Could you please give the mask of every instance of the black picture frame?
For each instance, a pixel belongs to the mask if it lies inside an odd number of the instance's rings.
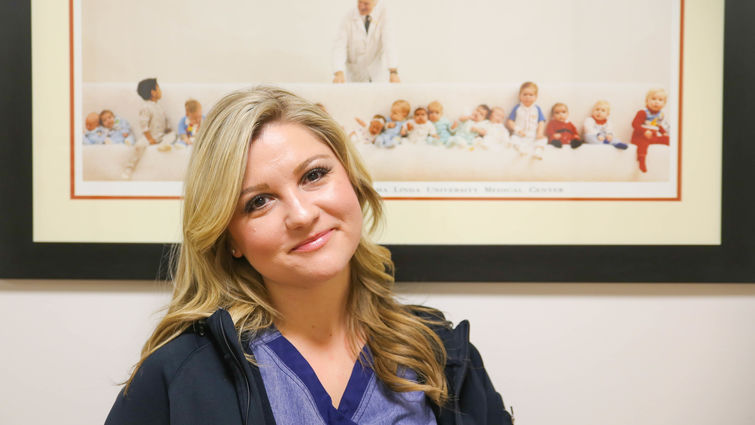
[[[755,115],[752,99],[755,49],[755,31],[748,21],[755,13],[755,3],[743,1],[727,1],[725,14],[722,207],[722,245],[608,246],[604,245],[576,246],[511,245],[501,246],[410,245],[390,246],[395,260],[397,281],[580,282],[755,282],[755,219],[752,215],[755,196],[755,166],[755,146],[748,123]],[[170,246],[159,244],[91,243],[35,243],[32,239],[32,185],[31,2],[5,2],[0,5],[0,33],[3,41],[2,56],[7,65],[0,68],[0,112],[3,123],[0,127],[0,207],[2,211],[0,223],[0,278],[101,279],[149,279],[164,278],[167,272],[166,259]]]

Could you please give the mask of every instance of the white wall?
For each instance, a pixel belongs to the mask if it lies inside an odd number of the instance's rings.
[[[521,82],[531,80],[541,83],[583,82],[604,83],[644,82],[668,87],[673,69],[671,37],[678,36],[679,29],[670,24],[677,0],[542,0],[536,1],[458,0],[378,0],[387,4],[395,23],[400,75],[404,82]],[[226,0],[211,2],[196,0],[131,0],[81,0],[83,80],[87,82],[135,82],[153,76],[164,82],[329,82],[332,78],[332,45],[342,18],[355,4],[355,0],[276,1],[254,0]]]
[[[455,322],[467,317],[472,322],[472,339],[483,354],[489,373],[507,403],[514,405],[519,425],[578,424],[582,425],[705,424],[750,425],[755,422],[755,335],[755,285],[661,284],[557,284],[403,283],[397,290],[407,302],[421,302],[440,308]],[[4,425],[53,423],[60,424],[102,424],[118,390],[116,383],[126,378],[130,367],[137,359],[139,350],[159,315],[154,313],[169,299],[168,288],[149,281],[40,281],[0,280],[0,343],[2,347],[0,375],[0,422]]]

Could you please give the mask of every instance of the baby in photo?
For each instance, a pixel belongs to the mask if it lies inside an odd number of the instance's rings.
[[[455,132],[459,122],[454,121],[452,124],[443,114],[443,106],[439,101],[434,101],[429,103],[427,107],[429,121],[432,122],[435,127],[437,136],[434,140],[430,140],[430,142],[444,145],[448,145],[450,139]]]
[[[393,148],[400,142],[401,136],[401,131],[411,111],[410,105],[408,101],[400,99],[393,102],[391,108],[389,117],[382,133],[377,136],[375,143],[377,146],[387,148]]]
[[[129,123],[124,119],[115,115],[111,110],[104,110],[99,114],[99,119],[102,126],[106,131],[105,144],[112,144],[110,143],[133,145],[134,143],[134,137]]]
[[[413,118],[405,123],[401,132],[403,137],[410,143],[426,142],[432,144],[437,138],[437,132],[434,124],[428,121],[428,115],[427,110],[423,107],[417,107],[414,112]]]
[[[521,84],[519,92],[519,99],[520,103],[513,108],[506,123],[507,128],[511,131],[511,141],[514,147],[523,155],[532,154],[533,158],[538,159],[542,159],[542,154],[547,140],[544,134],[544,129],[546,120],[539,106],[535,104],[538,96],[538,86],[533,82],[528,82]]]
[[[490,109],[486,104],[481,104],[469,115],[463,116],[458,119],[462,122],[458,127],[455,134],[451,139],[452,144],[458,147],[467,148],[473,148],[476,139],[480,138],[484,134],[487,123],[487,119],[490,114]],[[479,145],[482,139],[475,143]]]
[[[163,108],[158,102],[162,97],[162,91],[155,78],[150,78],[140,81],[137,87],[137,92],[144,101],[139,112],[139,127],[141,134],[140,141],[151,145],[158,144],[158,150],[163,151],[167,151],[171,149],[171,144],[175,141],[176,137],[175,133],[171,130],[168,118]]]
[[[158,102],[162,97],[162,92],[155,78],[149,78],[140,81],[137,86],[137,93],[143,100],[142,106],[139,112],[139,129],[141,133],[134,146],[134,151],[127,163],[121,176],[125,180],[130,179],[136,166],[141,159],[147,146],[157,144],[158,151],[163,152],[170,151],[173,143],[176,139],[176,134],[171,130],[168,118],[163,108]]]
[[[503,108],[496,106],[491,109],[489,120],[485,122],[477,130],[484,143],[489,144],[506,144],[510,142],[509,133],[504,124],[506,116]]]
[[[563,103],[558,102],[554,104],[551,110],[551,118],[546,127],[546,135],[549,143],[555,147],[560,149],[564,145],[569,145],[573,149],[581,146],[583,142],[580,138],[579,133],[577,129],[572,122],[568,120],[568,107]]]
[[[100,124],[99,114],[92,112],[86,116],[84,126],[83,145],[103,144],[106,136],[107,132]]]
[[[201,104],[196,100],[190,99],[185,102],[185,113],[187,114],[180,119],[177,128],[178,140],[176,146],[185,146],[192,145],[199,130],[199,128],[204,118]]]
[[[663,89],[651,89],[646,96],[646,108],[638,111],[632,123],[633,131],[631,143],[637,145],[637,160],[640,171],[647,172],[646,158],[648,146],[652,144],[658,144],[669,145],[669,125],[662,110],[667,101],[667,92]]]
[[[618,149],[627,149],[627,145],[618,140],[614,134],[613,126],[610,119],[610,106],[608,102],[600,99],[592,108],[591,115],[585,119],[583,127],[585,143],[592,144],[602,144],[611,145]]]
[[[377,114],[372,117],[369,125],[359,118],[355,118],[360,127],[350,133],[350,139],[355,143],[373,144],[378,136],[382,131],[385,125],[386,119],[381,115]]]

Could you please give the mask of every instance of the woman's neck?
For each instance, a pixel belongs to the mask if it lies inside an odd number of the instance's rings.
[[[276,321],[275,325],[281,333],[289,339],[306,340],[309,344],[322,345],[343,342],[348,336],[348,325],[346,307],[349,292],[350,274],[349,267],[328,281],[314,284],[310,286],[269,285],[268,289],[274,306],[281,314],[281,319]]]

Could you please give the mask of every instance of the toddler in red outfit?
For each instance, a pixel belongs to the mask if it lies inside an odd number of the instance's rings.
[[[546,127],[546,135],[549,143],[559,149],[564,145],[569,144],[573,149],[580,146],[583,142],[580,138],[579,133],[573,123],[568,120],[568,109],[565,104],[560,102],[553,105],[551,112],[551,118]]]
[[[632,123],[633,131],[631,143],[637,145],[637,159],[639,167],[642,172],[647,172],[646,158],[648,146],[652,144],[660,144],[669,145],[669,126],[662,110],[666,104],[667,98],[667,92],[663,89],[651,89],[646,96],[646,108],[642,110],[638,111]]]

